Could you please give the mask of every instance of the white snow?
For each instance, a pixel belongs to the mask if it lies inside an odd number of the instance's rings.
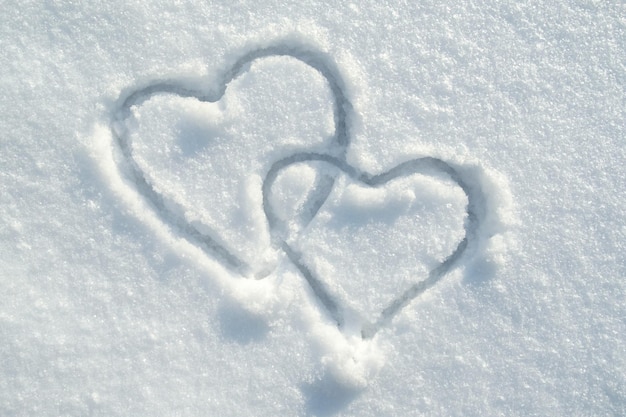
[[[552,3],[396,2],[227,2],[20,2],[8,1],[0,9],[0,416],[193,416],[626,415],[626,89],[626,7],[619,2],[572,1]]]

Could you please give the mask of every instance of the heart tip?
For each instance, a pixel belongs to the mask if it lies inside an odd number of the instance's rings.
[[[373,338],[376,334],[378,330],[377,326],[374,324],[368,323],[364,325],[363,326],[361,332],[361,338],[364,340],[369,340]]]

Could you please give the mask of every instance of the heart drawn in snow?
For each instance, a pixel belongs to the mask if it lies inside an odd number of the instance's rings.
[[[468,242],[474,240],[478,225],[478,218],[476,214],[479,202],[479,195],[463,179],[457,170],[447,163],[437,158],[425,157],[407,161],[381,174],[373,175],[358,170],[339,158],[323,154],[301,153],[277,162],[269,172],[264,183],[264,208],[268,222],[276,240],[307,281],[320,302],[340,327],[357,325],[363,338],[371,338],[413,299],[434,285],[454,267],[468,247]],[[428,272],[424,278],[412,277],[410,285],[397,293],[387,302],[374,320],[368,320],[361,317],[347,317],[350,313],[345,304],[339,301],[335,292],[329,290],[326,279],[316,275],[303,259],[303,254],[298,251],[293,244],[283,220],[277,217],[270,198],[272,186],[282,172],[299,163],[321,163],[329,165],[356,182],[368,187],[377,188],[382,187],[395,180],[420,174],[442,179],[446,178],[461,189],[467,198],[463,236],[442,261],[436,263]],[[355,277],[361,285],[368,286],[370,277]],[[394,265],[388,265],[392,270]]]
[[[194,99],[205,104],[216,103],[224,97],[228,86],[248,69],[256,59],[272,57],[286,57],[312,67],[327,85],[331,97],[334,123],[334,129],[327,138],[312,144],[303,150],[287,150],[281,153],[273,152],[275,162],[262,161],[248,174],[263,177],[262,183],[253,183],[247,194],[258,194],[259,199],[242,200],[246,204],[262,206],[266,221],[264,229],[269,234],[267,243],[284,252],[288,258],[298,269],[321,304],[339,327],[344,328],[347,322],[347,308],[328,287],[324,278],[318,276],[307,264],[292,235],[285,234],[285,219],[278,216],[278,210],[272,203],[273,186],[281,173],[299,164],[323,165],[333,169],[316,171],[314,180],[305,194],[304,201],[296,213],[302,230],[314,220],[334,189],[339,174],[366,187],[384,187],[388,182],[418,174],[447,179],[460,188],[467,198],[464,219],[463,235],[453,248],[422,277],[412,277],[411,284],[394,295],[373,320],[361,320],[358,324],[363,338],[370,338],[413,299],[435,284],[455,266],[477,234],[480,220],[478,215],[483,198],[480,188],[465,180],[458,169],[440,159],[427,157],[409,160],[382,174],[372,175],[361,171],[347,163],[345,156],[351,137],[349,129],[353,110],[338,70],[330,58],[321,52],[291,45],[278,45],[251,51],[236,61],[224,72],[215,89],[192,88],[182,81],[170,80],[158,81],[134,91],[122,98],[111,123],[111,130],[121,151],[120,168],[134,184],[138,193],[151,203],[163,221],[179,231],[185,238],[228,267],[245,275],[253,273],[256,266],[234,249],[225,232],[220,233],[217,224],[207,224],[201,219],[191,217],[180,207],[190,203],[178,201],[166,192],[167,185],[158,184],[149,171],[150,164],[138,157],[132,138],[133,129],[129,126],[135,111],[154,97],[167,95],[182,100]],[[218,147],[209,147],[210,162],[226,156],[212,154]]]

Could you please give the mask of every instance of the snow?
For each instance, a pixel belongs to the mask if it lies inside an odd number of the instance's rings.
[[[0,416],[286,415],[307,416],[486,415],[626,415],[626,192],[625,110],[626,8],[618,2],[502,3],[487,5],[464,2],[363,2],[339,6],[332,2],[154,2],[4,2],[0,16],[0,294]]]

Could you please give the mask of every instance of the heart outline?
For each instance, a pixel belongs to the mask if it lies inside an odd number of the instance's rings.
[[[117,163],[125,162],[126,173],[134,183],[139,194],[154,206],[162,221],[178,229],[186,240],[197,245],[224,265],[244,276],[250,274],[250,266],[231,252],[220,240],[217,233],[202,232],[168,207],[166,198],[155,190],[134,158],[127,123],[132,107],[143,103],[158,94],[170,94],[185,98],[194,98],[202,102],[215,103],[223,97],[230,83],[239,76],[256,60],[268,57],[290,57],[302,62],[319,72],[326,80],[332,94],[335,128],[327,153],[299,152],[275,162],[264,176],[262,187],[263,208],[272,238],[272,246],[281,248],[300,271],[318,299],[340,328],[343,322],[338,302],[333,299],[323,285],[300,260],[301,256],[276,234],[277,219],[272,211],[269,199],[270,190],[280,171],[296,163],[309,162],[324,162],[332,165],[355,180],[370,186],[380,185],[392,179],[419,173],[419,169],[428,166],[436,172],[447,174],[454,182],[462,188],[468,199],[465,235],[451,254],[430,271],[427,278],[414,284],[385,307],[376,321],[364,323],[361,329],[361,338],[372,339],[380,329],[394,318],[411,301],[438,282],[459,263],[459,259],[468,250],[469,242],[477,239],[481,221],[485,214],[485,196],[480,186],[464,180],[459,170],[441,159],[430,157],[411,159],[381,174],[371,175],[352,166],[346,161],[347,151],[351,141],[350,122],[353,115],[353,107],[346,93],[345,85],[335,64],[324,52],[302,45],[278,43],[265,47],[251,50],[241,56],[223,73],[214,90],[191,88],[181,80],[169,79],[157,80],[121,95],[110,122],[110,130],[123,156]],[[315,185],[314,200],[306,203],[310,213],[303,223],[304,227],[313,219],[332,191],[338,174],[327,176]]]
[[[190,224],[185,218],[168,207],[168,199],[155,189],[134,157],[127,122],[132,113],[131,108],[142,104],[154,96],[160,94],[170,94],[185,98],[195,98],[201,102],[214,103],[222,99],[230,83],[245,72],[255,60],[270,57],[288,57],[293,58],[316,70],[325,78],[332,95],[335,129],[330,141],[329,153],[341,159],[345,159],[350,140],[349,126],[352,115],[352,105],[346,96],[343,80],[338,69],[330,57],[319,50],[302,45],[276,43],[276,44],[248,51],[236,60],[225,70],[214,91],[191,88],[185,83],[178,80],[166,79],[154,81],[140,88],[133,89],[127,94],[120,97],[110,123],[111,132],[120,150],[127,173],[141,195],[154,206],[162,221],[177,228],[187,240],[201,247],[205,253],[213,255],[221,263],[244,276],[249,276],[253,273],[251,266],[234,254],[221,239],[218,233],[202,231]],[[313,209],[306,221],[311,221],[332,190],[335,178],[326,178],[317,185],[317,201],[310,205]],[[210,230],[211,226],[203,225]]]
[[[478,212],[484,197],[481,191],[472,188],[452,165],[440,159],[432,157],[425,157],[408,160],[385,172],[374,175],[359,170],[341,159],[325,154],[307,152],[292,155],[273,164],[263,182],[263,209],[277,245],[282,248],[290,260],[299,270],[320,302],[340,329],[344,324],[344,309],[325,287],[323,281],[316,277],[302,260],[302,254],[292,248],[286,240],[276,233],[279,220],[274,214],[270,200],[271,189],[280,172],[295,164],[310,162],[322,162],[332,165],[352,179],[370,187],[381,186],[392,180],[416,174],[434,174],[441,173],[445,174],[462,189],[468,200],[466,211],[467,217],[464,223],[464,235],[450,255],[429,271],[428,277],[415,283],[384,307],[375,322],[366,321],[361,327],[361,338],[372,339],[380,329],[392,320],[407,305],[418,296],[436,284],[455,267],[468,247],[468,242],[476,239],[480,225]]]

